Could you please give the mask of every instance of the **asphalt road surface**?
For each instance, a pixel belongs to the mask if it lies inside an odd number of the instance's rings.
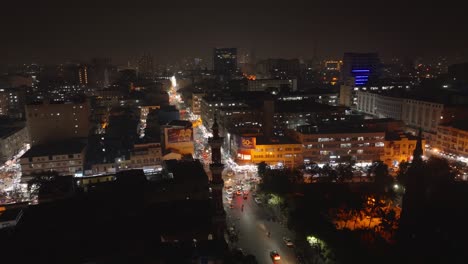
[[[270,215],[264,206],[256,204],[250,192],[246,201],[242,196],[235,196],[232,201],[234,208],[230,208],[226,203],[226,210],[228,218],[228,225],[234,225],[238,233],[238,241],[233,243],[233,247],[241,248],[244,253],[254,255],[257,259],[258,263],[262,264],[271,263],[296,263],[293,248],[287,247],[282,238],[287,237],[293,240],[292,234],[288,229],[277,222],[268,221]],[[281,257],[281,261],[273,262],[269,255],[272,250],[277,250]],[[270,237],[266,236],[269,230],[271,233]],[[243,212],[241,209],[244,204]]]

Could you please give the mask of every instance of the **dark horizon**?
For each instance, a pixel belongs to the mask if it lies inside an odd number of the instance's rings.
[[[201,57],[211,63],[212,47],[225,47],[254,48],[258,58],[276,57],[310,59],[316,54],[319,58],[342,58],[343,52],[378,52],[384,60],[396,57],[432,59],[439,56],[466,59],[465,48],[468,44],[467,22],[459,22],[463,10],[447,3],[434,6],[415,2],[404,4],[394,2],[390,7],[363,2],[351,4],[347,3],[297,5],[293,8],[261,7],[257,3],[244,4],[238,3],[239,7],[206,7],[195,7],[185,6],[180,8],[164,7],[154,3],[126,6],[114,3],[105,5],[100,1],[99,6],[86,7],[85,3],[64,5],[57,1],[43,1],[26,7],[11,2],[4,4],[5,15],[0,18],[0,22],[4,25],[4,41],[0,42],[0,64],[18,64],[35,62],[42,64],[62,63],[68,60],[86,61],[94,57],[109,57],[117,64],[123,64],[140,56],[146,52],[152,53],[157,64],[168,64],[186,57]]]

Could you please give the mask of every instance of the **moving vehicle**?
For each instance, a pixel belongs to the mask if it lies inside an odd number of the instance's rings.
[[[281,258],[279,254],[276,250],[274,250],[270,252],[270,256],[273,261],[279,261]]]
[[[283,240],[288,247],[293,247],[294,245],[291,239],[287,238],[288,237],[283,237]]]
[[[257,197],[254,199],[257,204],[262,204],[261,200]]]

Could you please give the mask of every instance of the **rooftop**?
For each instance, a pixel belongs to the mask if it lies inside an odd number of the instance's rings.
[[[204,169],[202,164],[197,160],[166,160],[166,167],[168,171],[173,173],[174,180],[178,182],[189,181],[193,181],[204,180],[208,181],[208,177]]]
[[[467,122],[464,120],[458,120],[450,123],[445,123],[440,125],[442,126],[451,127],[462,130],[467,131],[468,131],[468,122]]]
[[[256,145],[270,145],[289,144],[300,144],[300,143],[291,138],[287,137],[273,137],[269,139],[265,137],[261,136],[257,136],[259,137],[256,137]]]
[[[167,124],[167,125],[171,126],[175,126],[187,128],[192,127],[192,123],[190,121],[182,120],[172,120],[172,121]]]
[[[34,146],[23,155],[22,158],[37,157],[42,156],[59,155],[72,154],[81,153],[86,146],[86,144],[77,140],[67,140],[69,141],[57,142],[58,143],[45,144]]]
[[[406,138],[409,140],[417,140],[418,138],[418,137],[409,133],[405,133],[401,131],[396,131],[394,132],[387,132],[385,138],[386,140],[393,141],[399,140],[405,138]]]
[[[340,110],[340,108],[324,104],[322,104],[318,103],[313,100],[302,100],[298,101],[276,101],[275,104],[275,112],[278,113],[292,112],[297,113],[304,112],[327,111],[335,111]],[[343,113],[345,108],[341,108],[341,109]]]
[[[362,126],[361,127],[357,126],[348,126],[344,124],[339,123],[337,124],[328,124],[325,126],[314,126],[308,125],[304,126],[300,126],[296,129],[299,133],[306,134],[344,134],[367,133],[385,133],[384,129],[375,129]]]
[[[24,128],[25,127],[0,127],[0,138],[3,139],[8,137],[15,133]]]

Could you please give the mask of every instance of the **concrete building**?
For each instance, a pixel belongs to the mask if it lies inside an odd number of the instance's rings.
[[[437,137],[436,144],[432,147],[435,147],[439,150],[445,153],[453,154],[466,160],[468,159],[468,123],[461,121],[454,121],[456,122],[447,123],[439,125],[437,131]]]
[[[368,114],[376,116],[380,118],[392,118],[398,120],[402,118],[403,105],[403,101],[399,98],[390,96],[386,96],[364,91],[357,91],[357,110],[362,112]]]
[[[348,161],[363,162],[371,162],[379,160],[384,151],[385,132],[382,130],[378,130],[363,128],[358,128],[342,126],[332,126],[322,127],[305,126],[296,128],[296,131],[290,131],[290,135],[301,144],[304,160],[310,162],[323,163],[344,162]]]
[[[269,78],[282,79],[299,76],[300,72],[300,61],[297,59],[274,59],[270,58],[265,60],[259,61],[257,64],[257,74],[263,78]]]
[[[203,93],[193,93],[192,96],[192,113],[195,115],[200,115],[201,113],[201,103],[202,99],[205,94]]]
[[[417,140],[417,136],[400,131],[398,132],[386,132],[384,151],[380,159],[388,165],[389,167],[394,166],[398,166],[399,163],[403,162],[411,162],[413,153],[416,146]],[[425,152],[425,140],[423,140],[422,143],[423,155]]]
[[[211,128],[213,124],[214,117],[214,113],[218,111],[219,108],[224,107],[225,109],[230,108],[234,109],[240,106],[249,106],[245,103],[245,99],[246,98],[242,99],[236,96],[228,95],[219,95],[215,96],[204,96],[201,101],[200,108],[200,113],[203,124],[206,128]]]
[[[292,101],[311,100],[315,101],[317,103],[330,105],[335,106],[339,104],[339,93],[333,91],[327,90],[323,89],[325,90],[321,90],[315,91],[317,90],[306,92],[295,92],[283,94],[279,94],[277,97],[278,102],[279,101]]]
[[[135,144],[133,149],[130,153],[130,156],[128,160],[124,160],[120,162],[116,161],[120,164],[120,169],[138,169],[149,170],[154,169],[162,164],[162,153],[161,144],[157,143],[150,143],[146,144]]]
[[[2,164],[8,160],[12,159],[16,155],[28,144],[29,140],[29,136],[26,126],[20,127],[0,127],[0,164]]]
[[[192,123],[189,121],[179,120],[175,120],[161,127],[163,136],[162,147],[163,154],[174,153],[182,155],[194,155],[194,144]]]
[[[274,92],[287,91],[292,92],[297,91],[297,79],[256,79],[254,80],[249,80],[248,83],[247,87],[247,91],[276,91]]]
[[[402,120],[407,127],[408,131],[416,132],[420,127],[423,130],[425,138],[429,144],[435,144],[436,140],[436,135],[439,124],[453,121],[459,119],[468,118],[468,110],[466,106],[446,105],[442,102],[438,102],[411,98],[405,98],[405,95],[401,96],[393,95],[389,93],[381,93],[365,91],[358,91],[357,110],[381,118],[392,118]]]
[[[35,145],[20,158],[20,163],[23,176],[29,176],[33,174],[55,171],[62,176],[73,175],[82,176],[83,172],[85,158],[86,144],[75,140],[71,141],[66,141],[40,145]]]
[[[273,137],[269,139],[263,136],[243,134],[245,135],[233,134],[230,143],[231,156],[240,164],[257,164],[261,162],[265,162],[271,166],[283,166],[293,168],[302,165],[303,161],[302,156],[302,147],[300,143],[287,137]]]
[[[237,68],[237,49],[235,48],[215,48],[213,54],[213,61],[214,71],[216,75],[225,76],[229,76],[236,72]]]
[[[377,53],[345,53],[343,57],[343,65],[341,69],[342,78],[341,79],[345,81],[352,79],[354,80],[354,85],[359,86],[366,85],[369,81],[374,80],[378,78],[380,74],[380,61],[379,57]]]
[[[444,104],[435,102],[426,101],[411,99],[402,99],[402,115],[401,120],[403,120],[407,126],[410,126],[414,128],[422,128],[425,132],[436,133],[437,131],[437,127],[442,120],[443,123],[444,115]],[[446,118],[449,119],[448,115]]]
[[[24,110],[26,93],[26,89],[20,88],[6,88],[8,89],[0,88],[0,116],[7,116],[11,118],[15,118],[19,119],[24,118]]]
[[[32,104],[26,106],[26,123],[30,136],[31,144],[34,145],[60,141],[72,138],[84,138],[88,137],[90,129],[90,107],[88,101],[74,103],[72,102],[66,102],[54,103],[44,102],[40,104]]]

